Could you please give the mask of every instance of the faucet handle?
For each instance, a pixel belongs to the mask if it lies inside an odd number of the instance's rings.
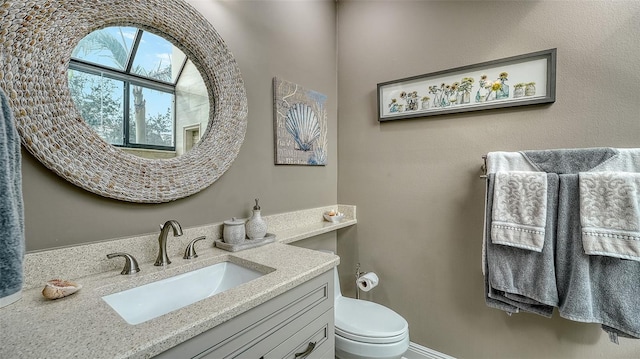
[[[113,253],[107,254],[107,258],[111,259],[117,257],[125,257],[125,265],[121,273],[123,275],[127,275],[134,274],[140,271],[138,264],[135,258],[131,255],[126,253],[120,252]]]
[[[186,259],[190,259],[198,257],[197,253],[195,251],[195,243],[206,238],[206,236],[202,236],[194,239],[187,245],[183,258]]]

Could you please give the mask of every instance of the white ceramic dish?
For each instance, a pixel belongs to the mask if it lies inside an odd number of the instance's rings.
[[[328,214],[330,213],[325,212],[323,215],[325,220],[330,222],[335,223],[339,222],[344,218],[344,214],[338,212],[334,215],[332,216]]]

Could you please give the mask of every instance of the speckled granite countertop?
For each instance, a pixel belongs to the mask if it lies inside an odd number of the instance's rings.
[[[78,279],[83,286],[80,291],[66,298],[50,301],[41,296],[41,287],[23,291],[23,299],[0,311],[0,358],[149,358],[224,322],[330,269],[339,263],[339,257],[333,255],[278,243],[273,243],[264,246],[239,252],[231,253],[213,248],[187,264],[170,265],[166,268],[156,267],[151,263],[141,264],[141,272],[132,276],[122,276],[112,272]],[[242,285],[162,316],[134,326],[126,323],[101,297],[105,295],[227,260],[263,271],[276,270]],[[172,258],[172,262],[184,262],[179,258]]]
[[[322,222],[321,213],[327,208],[320,208],[268,216],[269,232],[277,234],[277,242],[238,252],[229,252],[210,246],[197,248],[199,257],[189,260],[182,259],[185,242],[205,233],[212,240],[220,230],[219,224],[187,229],[184,236],[170,239],[168,249],[172,263],[166,267],[154,267],[153,262],[157,253],[157,234],[140,236],[27,254],[25,258],[25,285],[21,300],[0,310],[0,358],[149,358],[193,337],[277,296],[331,269],[339,263],[339,256],[284,244],[357,224],[354,206],[339,206],[340,210],[348,213],[341,223]],[[237,287],[138,325],[129,325],[100,297],[218,263],[228,260],[268,274]],[[72,280],[84,286],[80,291],[68,297],[51,301],[44,298],[41,294],[45,279],[59,278]],[[107,260],[104,255],[113,251],[133,252],[140,263],[141,272],[130,276],[119,275],[123,262]],[[293,226],[289,225],[291,217],[297,217],[303,225]]]

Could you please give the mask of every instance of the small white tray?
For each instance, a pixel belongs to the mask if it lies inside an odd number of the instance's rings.
[[[233,252],[235,252],[264,245],[275,241],[275,234],[268,233],[261,239],[245,239],[243,243],[235,244],[224,243],[221,239],[214,239],[215,246],[221,249]]]

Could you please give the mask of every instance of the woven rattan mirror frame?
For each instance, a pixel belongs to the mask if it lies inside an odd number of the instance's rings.
[[[238,154],[246,132],[247,99],[243,81],[235,60],[222,39],[209,22],[197,11],[183,0],[146,0],[142,1],[72,0],[55,1],[45,0],[4,2],[0,7],[0,85],[8,96],[24,147],[48,168],[72,183],[96,194],[119,200],[142,203],[158,203],[171,201],[194,194],[214,183],[230,166]],[[71,98],[67,82],[67,69],[72,50],[83,37],[95,30],[109,26],[136,26],[161,36],[178,46],[195,64],[207,85],[210,107],[209,125],[198,144],[188,152],[177,158],[156,160],[146,159],[121,151],[102,140],[81,118]]]

